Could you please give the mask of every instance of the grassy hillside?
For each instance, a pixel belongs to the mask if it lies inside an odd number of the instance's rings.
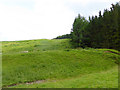
[[[53,39],[55,40],[40,39],[42,40],[32,40],[18,41],[14,41],[8,42],[10,41],[2,42],[2,47],[3,45],[2,49],[3,48],[2,52],[5,54],[6,54],[20,53],[24,51],[35,52],[39,51],[54,50],[58,50],[65,49],[69,48],[67,49],[71,48],[71,44],[70,44],[68,39],[60,40]]]
[[[117,64],[120,57],[118,54],[109,52],[104,52],[107,50],[103,49],[102,50],[98,49],[72,49],[72,47],[68,39],[60,40],[49,40],[43,39],[41,40],[35,40],[19,41],[7,42],[3,42],[3,47],[2,45],[3,51],[2,63],[3,65],[3,87],[6,87],[10,85],[17,84],[19,85],[15,86],[16,87],[59,87],[57,88],[64,87],[71,87],[76,88],[74,87],[90,88],[94,88],[102,87],[106,88],[110,87],[117,88],[118,86],[118,66]],[[45,82],[30,85],[32,84],[26,85],[27,82],[39,81],[37,80],[42,80]],[[119,53],[118,51],[112,50],[113,51]]]

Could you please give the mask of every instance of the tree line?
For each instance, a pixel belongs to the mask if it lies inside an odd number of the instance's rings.
[[[99,16],[95,16],[89,17],[89,20],[86,20],[85,17],[84,17],[79,14],[78,17],[76,17],[74,21],[72,30],[71,31],[70,37],[75,47],[81,47],[86,48],[84,47],[100,48],[106,48],[115,49],[120,51],[120,5],[118,3],[114,5],[112,3],[112,7],[109,9],[111,10],[105,9],[102,15],[101,11],[99,11]]]
[[[71,35],[69,34],[64,34],[66,35],[62,35],[55,38],[53,39],[67,39],[71,37]]]

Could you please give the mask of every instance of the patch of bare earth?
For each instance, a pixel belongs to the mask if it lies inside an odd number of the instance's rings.
[[[109,51],[104,51],[104,53],[114,53],[120,55],[120,53]]]
[[[6,88],[15,86],[23,84],[27,84],[28,85],[33,84],[37,84],[42,83],[47,81],[49,80],[36,80],[38,81],[28,82],[24,83],[12,84],[5,87],[3,88]],[[51,82],[56,82],[56,80],[52,80]]]
[[[28,82],[24,83],[12,84],[5,87],[5,88],[14,86],[24,84],[28,84],[26,85],[32,84],[39,83],[37,84],[45,82],[47,80],[37,80],[39,81]]]

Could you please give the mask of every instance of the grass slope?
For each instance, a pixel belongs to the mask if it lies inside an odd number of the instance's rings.
[[[54,50],[68,49],[72,47],[70,44],[68,39],[61,40],[57,39],[59,40],[53,39],[55,40],[40,39],[42,40],[32,40],[18,41],[9,41],[11,42],[8,41],[2,42],[2,46],[3,50],[2,49],[3,54],[15,54],[13,53],[17,54],[15,53],[21,53],[23,51],[35,52],[39,51]]]
[[[103,71],[98,73],[87,74],[82,76],[74,77],[61,80],[57,80],[51,81],[53,80],[47,80],[49,81],[39,83],[27,84],[21,84],[16,86],[10,87],[13,88],[107,88],[105,87],[110,88],[117,88],[118,86],[118,80],[117,82],[118,77],[117,68],[119,67],[115,67],[107,71]]]
[[[104,53],[104,50],[94,49],[72,49],[72,47],[69,43],[69,39],[61,40],[48,40],[42,39],[44,40],[33,40],[21,41],[7,42],[3,42],[3,55],[2,59],[3,69],[3,87],[5,87],[9,85],[21,83],[30,82],[38,80],[55,80],[58,82],[47,82],[42,84],[32,85],[26,86],[26,84],[21,84],[23,85],[19,87],[83,87],[83,88],[92,86],[90,87],[107,87],[105,88],[112,87],[118,87],[117,82],[118,84],[118,70],[116,62],[120,59],[120,56],[116,54],[112,53]],[[28,53],[23,52],[28,50]],[[92,80],[92,84],[90,81],[88,80]],[[81,80],[82,81],[84,82],[82,84]],[[108,73],[105,72],[108,71]],[[98,80],[98,82],[95,81]],[[110,82],[114,81],[113,82],[113,83]],[[58,83],[57,84],[57,85],[54,84]],[[108,75],[108,80],[107,78]],[[96,78],[99,77],[101,78]]]

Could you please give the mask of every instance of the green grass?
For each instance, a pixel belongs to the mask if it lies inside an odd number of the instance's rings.
[[[72,48],[71,44],[68,42],[71,41],[67,39],[61,40],[62,39],[58,40],[54,39],[55,40],[41,39],[39,40],[33,40],[19,41],[13,41],[7,42],[9,41],[2,42],[2,46],[3,50],[2,49],[3,54],[10,54],[17,53],[21,53],[21,51],[25,51],[34,52],[40,51],[53,50],[55,50],[68,49]]]
[[[119,67],[114,67],[114,68],[107,71],[100,72],[98,73],[94,73],[81,76],[69,78],[62,80],[48,80],[40,83],[26,84],[21,84],[16,86],[10,87],[13,88],[25,88],[23,87],[28,88],[117,88],[118,86],[118,80],[117,82],[118,77],[118,73],[117,68]]]
[[[19,41],[7,42],[3,42],[3,49],[2,62],[3,66],[2,67],[3,71],[2,76],[3,74],[3,87],[5,87],[9,85],[23,83],[30,82],[38,80],[49,80],[51,81],[48,81],[44,83],[26,86],[26,84],[23,84],[17,87],[60,87],[58,88],[65,87],[80,87],[84,88],[95,87],[105,87],[107,88],[112,87],[117,88],[118,86],[118,73],[117,75],[118,71],[117,65],[119,59],[120,61],[120,57],[118,54],[112,53],[104,53],[104,50],[98,49],[72,49],[72,47],[68,39],[62,40],[48,40],[45,39],[41,40],[35,40]],[[28,51],[28,53],[24,53],[23,51]],[[51,80],[55,80],[56,80],[56,82],[52,82]]]

